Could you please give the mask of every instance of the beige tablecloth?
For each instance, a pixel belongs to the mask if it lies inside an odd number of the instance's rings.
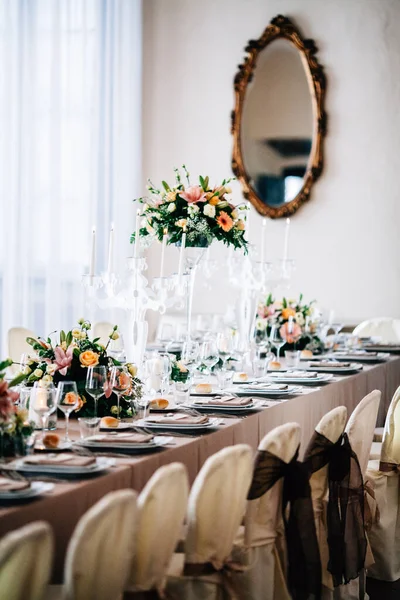
[[[373,366],[366,366],[359,374],[338,378],[333,382],[318,389],[308,388],[305,394],[280,401],[264,400],[265,408],[244,418],[225,418],[224,423],[218,430],[195,437],[173,438],[173,445],[159,452],[130,458],[118,458],[115,465],[107,474],[91,479],[56,484],[54,491],[39,499],[23,504],[10,507],[0,505],[0,536],[34,520],[44,520],[50,523],[55,533],[56,553],[53,577],[54,582],[61,581],[65,553],[70,536],[80,517],[99,499],[112,490],[130,488],[140,491],[151,476],[160,466],[176,461],[185,463],[192,483],[205,460],[211,455],[226,446],[239,443],[248,443],[255,450],[262,437],[276,426],[293,421],[300,424],[302,432],[301,448],[303,452],[316,425],[324,414],[336,406],[345,405],[350,413],[364,396],[374,389],[382,390],[382,399],[378,420],[379,425],[383,424],[388,405],[395,390],[400,384],[400,357],[391,357],[388,362]],[[72,422],[72,431],[77,426]]]

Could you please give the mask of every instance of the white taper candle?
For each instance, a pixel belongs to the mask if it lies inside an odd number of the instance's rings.
[[[161,251],[160,274],[160,277],[161,279],[164,275],[164,268],[165,256],[165,252],[167,237],[167,233],[168,232],[164,231],[162,242]]]
[[[138,258],[139,256],[140,242],[140,236],[139,232],[140,226],[140,209],[138,208],[136,212],[135,231],[134,253],[134,258]]]
[[[287,218],[286,221],[285,233],[284,242],[284,248],[283,259],[286,260],[287,260],[288,256],[288,248],[289,236],[290,222],[290,218]]]
[[[91,253],[90,264],[89,275],[92,279],[94,277],[95,273],[96,251],[96,229],[94,225],[92,228],[92,236]]]
[[[107,271],[110,276],[113,272],[114,252],[114,223],[112,223],[111,226],[109,238],[108,260],[108,264]]]

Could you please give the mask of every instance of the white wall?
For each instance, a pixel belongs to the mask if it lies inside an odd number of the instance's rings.
[[[292,17],[305,37],[314,38],[319,49],[319,59],[326,69],[328,84],[326,109],[329,117],[329,133],[325,145],[325,170],[313,191],[311,201],[292,218],[290,253],[297,261],[295,287],[302,290],[307,299],[317,298],[322,306],[332,309],[348,323],[375,315],[400,316],[400,38],[398,31],[400,4],[398,0],[211,0],[144,0],[144,174],[156,180],[170,177],[173,166],[186,163],[193,173],[200,171],[218,180],[230,174],[231,149],[230,112],[233,106],[233,77],[244,55],[243,49],[249,39],[257,38],[273,16],[280,13]],[[228,295],[220,278],[213,295],[198,288],[196,310],[212,312],[223,311]],[[268,221],[268,252],[270,259],[279,255],[283,242],[284,221]],[[251,242],[259,243],[260,216],[252,216]],[[235,200],[241,200],[240,187],[235,185]],[[227,251],[222,247],[218,254],[222,264]]]

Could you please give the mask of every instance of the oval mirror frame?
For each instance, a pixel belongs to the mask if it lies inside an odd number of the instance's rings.
[[[283,218],[294,214],[309,198],[313,183],[321,176],[323,165],[323,140],[327,131],[327,116],[324,108],[326,87],[326,80],[323,68],[316,58],[317,48],[313,39],[303,39],[298,29],[288,17],[279,15],[272,20],[258,40],[250,40],[245,49],[247,54],[234,79],[235,107],[231,114],[231,131],[233,138],[232,170],[242,186],[242,191],[245,198],[250,201],[259,213],[270,218]],[[288,40],[296,47],[300,54],[308,81],[312,101],[314,126],[311,151],[302,187],[294,199],[278,207],[272,207],[263,202],[251,185],[249,176],[245,168],[241,142],[241,129],[243,109],[247,86],[252,80],[259,53],[275,40],[283,37]]]

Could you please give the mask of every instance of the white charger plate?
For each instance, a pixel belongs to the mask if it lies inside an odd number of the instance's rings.
[[[306,370],[322,373],[329,373],[339,375],[347,375],[359,373],[363,368],[362,364],[356,363],[352,363],[351,367],[340,367],[336,366],[328,367],[321,367],[310,365]]]
[[[274,376],[273,375],[269,376],[273,382],[285,384],[295,383],[305,385],[309,385],[318,384],[331,381],[333,379],[333,375],[328,373],[324,374],[322,373],[314,378],[298,377],[292,378],[294,377],[286,377],[285,374]]]
[[[240,390],[235,390],[238,395],[256,395],[266,397],[271,397],[282,396],[293,395],[297,394],[301,392],[301,388],[298,386],[288,386],[288,388],[284,390],[279,390],[275,388],[270,389],[266,387],[252,387],[249,385],[238,388]]]
[[[345,353],[336,352],[328,356],[327,358],[332,358],[338,361],[352,362],[369,363],[376,363],[385,362],[389,360],[389,356],[383,353],[379,353],[374,356],[368,355],[368,353],[362,354],[356,355],[358,354],[353,354],[349,355]]]
[[[95,439],[98,436],[91,436],[91,437],[75,442],[79,446],[92,449],[113,450],[123,450],[127,452],[144,452],[158,449],[172,442],[172,438],[164,436],[155,436],[150,442],[142,443],[118,443],[117,436],[115,441],[105,442],[100,442]]]
[[[144,427],[147,429],[152,429],[157,430],[161,429],[170,430],[197,430],[210,429],[219,425],[220,423],[220,419],[209,419],[209,422],[204,424],[197,424],[179,423],[179,420],[175,423],[163,423],[161,422],[155,423],[144,420],[138,421],[138,426]]]
[[[47,482],[35,481],[31,483],[30,487],[25,489],[9,492],[0,492],[0,501],[8,501],[23,500],[33,498],[53,490],[55,484]]]
[[[251,411],[260,408],[260,402],[253,402],[247,405],[243,406],[221,405],[215,405],[210,402],[204,404],[197,402],[191,402],[193,403],[183,405],[187,408],[202,411],[200,410],[208,411],[206,410],[219,411],[224,413],[231,412],[242,412]],[[207,400],[209,398],[203,397]],[[201,398],[197,397],[199,399]]]
[[[68,477],[73,476],[98,474],[115,465],[115,459],[107,457],[97,457],[95,463],[86,467],[51,465],[43,465],[25,464],[23,459],[18,459],[8,464],[3,467],[4,470],[12,470],[35,474],[45,474]]]
[[[110,427],[102,426],[100,427],[100,431],[105,432],[110,431],[118,431],[127,430],[131,428],[132,428],[132,423],[126,422],[119,422],[118,426],[114,427]]]

